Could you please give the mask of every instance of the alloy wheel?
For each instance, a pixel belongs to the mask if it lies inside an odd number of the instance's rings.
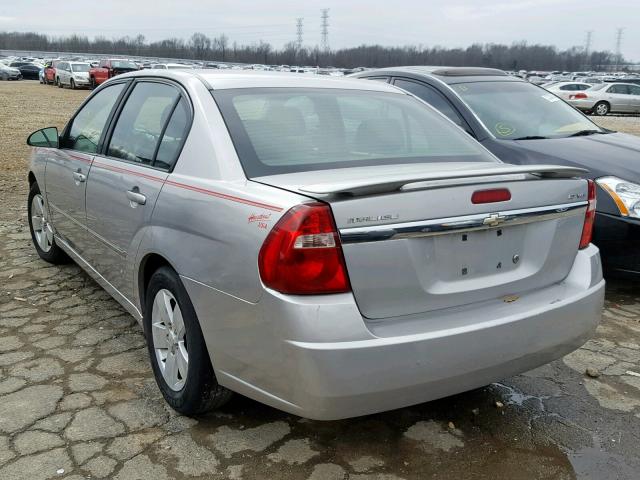
[[[34,235],[39,248],[46,253],[51,250],[53,243],[53,230],[48,220],[46,210],[44,206],[44,200],[41,194],[36,194],[33,198],[31,204],[31,223]]]
[[[153,343],[157,364],[168,387],[174,391],[179,391],[184,387],[188,373],[188,363],[189,359],[186,341],[186,329],[180,308],[173,294],[168,289],[160,289],[154,299],[152,310],[151,321]]]

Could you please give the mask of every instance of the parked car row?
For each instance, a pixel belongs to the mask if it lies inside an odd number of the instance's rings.
[[[584,170],[583,150],[613,149],[618,135],[604,130],[548,92],[498,71],[480,69],[398,68],[362,74],[373,81],[263,72],[219,74],[214,70],[143,70],[117,75],[98,86],[59,134],[55,127],[35,131],[27,142],[35,147],[29,171],[28,220],[37,255],[54,264],[74,259],[143,325],[154,377],[167,403],[183,414],[194,415],[227,403],[234,391],[296,415],[325,420],[368,414],[418,403],[476,388],[552,361],[581,346],[593,334],[600,320],[604,299],[604,284],[598,250],[591,242],[596,209],[596,180],[626,198],[634,192],[625,179],[621,187]],[[486,146],[525,160],[504,164]]]

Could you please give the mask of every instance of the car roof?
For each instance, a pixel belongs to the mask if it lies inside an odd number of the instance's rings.
[[[388,92],[403,94],[407,93],[391,85],[380,82],[373,82],[355,78],[350,78],[314,75],[306,75],[298,73],[233,70],[189,69],[177,70],[141,70],[120,75],[116,78],[137,77],[160,77],[185,81],[189,78],[195,77],[200,79],[208,89],[213,90],[248,88],[323,88],[346,89]]]
[[[435,78],[444,83],[449,84],[488,81],[514,81],[525,82],[520,78],[511,76],[500,70],[491,68],[475,67],[458,67],[436,66],[403,66],[401,67],[390,67],[365,71],[357,74],[354,76],[369,76],[377,74],[406,76],[413,77],[428,77]]]
[[[622,85],[637,86],[639,85],[634,83],[620,82],[605,82],[604,84],[609,86],[614,85]]]

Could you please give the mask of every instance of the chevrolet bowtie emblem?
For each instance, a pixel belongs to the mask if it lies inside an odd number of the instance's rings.
[[[497,214],[492,214],[487,217],[483,220],[483,225],[491,226],[492,227],[497,226],[504,222],[506,218],[507,217],[501,216],[502,215],[495,213]]]

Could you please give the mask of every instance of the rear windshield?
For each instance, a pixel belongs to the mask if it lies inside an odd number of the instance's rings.
[[[133,62],[127,61],[112,61],[111,64],[112,68],[131,69],[137,69],[137,67]]]
[[[224,90],[212,92],[224,117],[241,162],[248,177],[317,170],[377,165],[447,162],[496,162],[495,158],[458,127],[434,110],[409,95],[387,92],[333,89],[274,88]]]

